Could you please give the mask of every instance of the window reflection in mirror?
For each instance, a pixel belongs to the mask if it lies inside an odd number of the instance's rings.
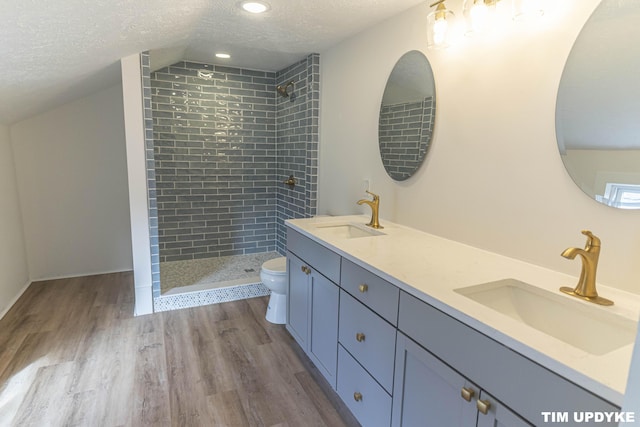
[[[640,49],[638,43],[640,39],[640,1],[603,0],[583,27],[572,49],[564,69],[559,88],[556,110],[556,130],[558,145],[565,167],[578,186],[593,199],[610,206],[628,209],[640,209]]]

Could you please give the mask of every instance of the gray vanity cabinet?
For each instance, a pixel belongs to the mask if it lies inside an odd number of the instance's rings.
[[[308,354],[317,367],[334,389],[336,388],[337,352],[338,332],[339,287],[317,272],[312,272],[309,276],[309,285],[311,293],[309,297],[310,301],[310,337],[308,341]]]
[[[482,389],[479,400],[485,405],[489,403],[486,413],[478,413],[477,427],[531,427],[533,425],[525,421],[496,399],[483,390]]]
[[[329,277],[339,278],[341,257],[298,233],[289,230],[287,240],[288,297],[287,314],[287,329],[335,390],[336,384],[338,328],[339,288]]]
[[[358,421],[364,427],[389,426],[391,420],[392,398],[380,385],[363,367],[358,361],[345,350],[343,346],[338,345],[338,368],[337,393]]]
[[[470,383],[462,376],[401,333],[398,333],[397,341],[396,362],[392,427],[427,426],[439,426],[462,427],[474,426],[477,418],[477,410],[474,403],[474,399],[478,392],[478,387]],[[463,398],[461,392],[464,388],[470,393],[468,401]]]
[[[390,324],[345,292],[341,290],[340,303],[339,342],[376,380],[388,393],[392,393],[393,381],[393,370],[395,354],[396,328]]]
[[[484,335],[428,304],[404,292],[400,292],[400,299],[398,329],[404,334],[461,374],[470,379],[495,396],[525,420],[536,425],[544,424],[543,412],[589,411],[596,412],[618,412],[619,408],[554,373],[503,345]],[[501,421],[509,416],[507,410],[494,401],[487,414]],[[481,418],[484,414],[479,414],[479,420],[483,423],[488,421]],[[598,425],[616,425],[606,422]],[[501,425],[488,423],[479,425]],[[514,423],[505,423],[509,426]]]
[[[519,427],[532,426],[460,374],[403,334],[398,332],[397,344],[392,427],[435,426],[466,427],[474,426],[481,427],[498,426]],[[481,407],[486,414],[477,408]]]
[[[389,426],[391,421],[393,378],[395,352],[397,313],[399,289],[387,282],[348,260],[342,259],[340,287],[339,348],[337,392],[358,420],[364,426]]]
[[[288,282],[288,314],[286,327],[363,426],[391,426],[396,427],[435,426],[520,427],[544,424],[543,412],[583,411],[602,412],[618,412],[619,408],[604,400],[420,299],[410,294],[361,265],[341,256],[289,227],[287,233]]]
[[[309,333],[309,315],[310,287],[308,283],[308,277],[306,273],[306,263],[294,255],[289,253],[287,255],[288,288],[287,324],[286,328],[303,349],[307,349],[307,341]]]

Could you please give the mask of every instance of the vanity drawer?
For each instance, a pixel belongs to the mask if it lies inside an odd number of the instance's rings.
[[[391,418],[392,399],[384,390],[340,344],[338,350],[338,369],[337,392],[341,398],[362,426],[390,426]]]
[[[335,253],[309,238],[290,228],[287,228],[287,249],[295,254],[307,263],[317,271],[335,283],[339,283],[340,279],[340,271],[341,257]]]
[[[339,336],[338,340],[369,373],[391,394],[393,386],[393,373],[395,354],[396,328],[374,313],[345,292],[341,290],[340,295],[339,328]]]
[[[340,286],[357,299],[394,325],[397,325],[399,288],[363,268],[348,260],[344,259],[342,263]]]
[[[527,358],[405,292],[400,292],[400,299],[398,328],[415,341],[469,379],[483,388],[534,425],[540,425],[544,423],[542,412],[590,411],[617,412],[619,408],[552,372]]]

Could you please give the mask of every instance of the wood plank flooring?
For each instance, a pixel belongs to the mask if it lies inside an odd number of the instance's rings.
[[[358,426],[356,421],[282,326],[270,324],[264,318],[268,297],[133,317],[133,292],[132,273],[111,274],[33,283],[0,323],[0,426],[291,426]]]

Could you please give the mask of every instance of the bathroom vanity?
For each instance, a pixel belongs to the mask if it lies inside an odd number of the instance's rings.
[[[572,422],[574,412],[618,412],[622,403],[640,303],[636,296],[601,285],[600,292],[617,303],[612,307],[596,307],[559,293],[558,287],[574,285],[576,278],[388,222],[380,232],[364,226],[365,216],[349,216],[287,220],[288,306],[288,330],[363,426],[457,425],[510,426],[544,425],[545,413],[566,414]],[[583,319],[590,334],[571,334]]]

